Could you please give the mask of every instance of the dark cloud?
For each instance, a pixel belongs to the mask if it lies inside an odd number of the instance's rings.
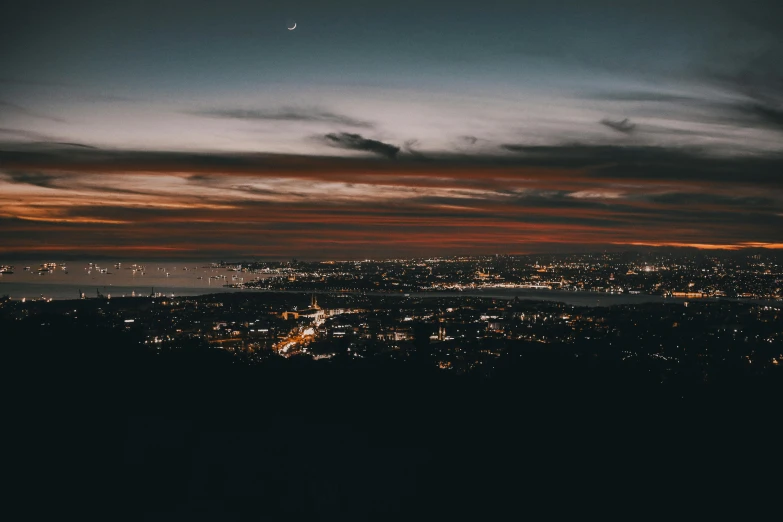
[[[769,197],[753,196],[732,196],[717,194],[680,192],[674,192],[661,194],[642,196],[646,200],[669,205],[716,205],[734,207],[744,207],[750,209],[759,210],[764,209],[768,210],[778,208],[783,209],[783,200],[777,200]]]
[[[767,126],[783,130],[783,106],[779,106],[765,105],[757,103],[748,106],[748,111],[758,119],[762,123],[767,125]]]
[[[779,94],[783,84],[783,65],[780,61],[780,55],[783,50],[783,39],[777,30],[778,39],[774,40],[757,35],[751,42],[747,42],[741,46],[736,46],[736,42],[725,40],[711,49],[712,55],[710,62],[694,72],[705,80],[728,91],[744,93],[754,97],[766,94]]]
[[[36,132],[28,131],[23,129],[7,128],[0,128],[0,133],[5,135],[18,137],[38,141],[48,141],[48,137]]]
[[[124,172],[189,172],[189,179],[195,182],[209,182],[211,173],[264,175],[270,173],[319,177],[326,173],[341,173],[345,175],[359,175],[365,173],[401,175],[407,171],[420,172],[424,161],[410,154],[400,155],[400,147],[348,133],[331,133],[316,139],[338,148],[370,152],[377,156],[356,157],[313,156],[251,153],[202,153],[97,149],[37,144],[0,143],[0,165],[15,171]],[[702,149],[694,148],[574,144],[535,146],[524,144],[503,144],[500,149],[514,153],[505,155],[453,153],[428,155],[426,164],[429,171],[434,173],[459,172],[474,169],[477,174],[492,169],[531,167],[574,169],[576,174],[590,178],[701,181],[733,183],[756,183],[783,186],[783,152],[777,153],[723,157],[706,155]],[[395,158],[399,160],[393,164],[381,158]]]
[[[749,185],[739,173],[758,173],[760,167],[744,157],[742,164],[735,159],[703,157],[693,150],[565,145],[558,147],[506,146],[517,153],[502,159],[501,169],[492,170],[500,158],[452,154],[432,158],[426,165],[403,153],[395,163],[380,158],[288,157],[261,155],[216,155],[204,171],[191,169],[203,166],[206,155],[70,148],[44,151],[25,159],[70,158],[89,169],[64,170],[62,161],[50,172],[27,174],[14,169],[13,182],[92,191],[82,199],[63,206],[58,198],[48,202],[29,190],[27,205],[35,221],[0,221],[0,241],[19,252],[46,244],[81,252],[105,248],[171,249],[187,253],[252,251],[260,240],[265,251],[287,256],[311,251],[315,257],[350,252],[361,253],[377,244],[380,235],[389,251],[473,251],[478,247],[501,251],[518,242],[540,250],[552,237],[567,245],[648,242],[735,244],[754,241],[777,242],[783,240],[782,190]],[[118,192],[115,181],[136,171],[148,175],[167,171],[187,173],[189,180],[202,184],[203,190],[178,193],[165,189],[149,195],[149,206],[139,206],[138,199],[104,198],[102,193]],[[279,167],[305,170],[309,179],[297,178],[311,190],[287,189],[301,185],[268,183],[257,187],[253,182],[222,177],[237,168],[254,176],[267,169],[277,178],[288,173]],[[312,190],[318,182],[345,182],[333,174],[347,169],[360,173],[355,197],[343,198]],[[720,180],[703,176],[723,162],[735,175]],[[406,197],[386,197],[389,179],[406,192]],[[566,160],[574,166],[570,169],[515,168],[519,166],[547,166]],[[429,178],[450,179],[452,184],[434,187],[418,184]],[[768,157],[768,172],[781,172]],[[643,182],[624,183],[620,180],[644,177]],[[103,178],[115,175],[113,182],[101,186]],[[226,188],[247,192],[228,194]],[[667,172],[681,163],[681,171]],[[0,162],[6,163],[0,146]]]
[[[21,129],[7,128],[0,128],[0,134],[22,138],[31,141],[25,144],[30,145],[35,147],[39,150],[46,149],[57,149],[74,147],[78,148],[97,149],[96,147],[90,145],[74,142],[60,141],[56,138],[51,136]],[[2,142],[0,142],[0,147],[2,147]]]
[[[783,129],[783,62],[780,58],[783,53],[783,41],[780,30],[772,32],[777,38],[761,38],[737,52],[722,60],[725,54],[720,46],[713,51],[716,55],[714,62],[698,72],[704,81],[727,92],[737,95],[741,99],[730,108],[740,119],[745,118],[748,125],[777,129]],[[755,16],[753,20],[754,25],[759,24],[764,17]],[[778,22],[772,22],[776,27]]]
[[[603,91],[588,94],[582,97],[588,99],[592,99],[605,101],[634,102],[692,102],[701,100],[692,96],[662,92],[648,91]]]
[[[399,147],[379,141],[365,138],[358,134],[340,132],[342,133],[329,133],[324,136],[324,140],[330,145],[336,147],[350,150],[354,150],[370,152],[393,159],[395,158],[400,151]]]
[[[45,173],[33,172],[15,172],[11,171],[0,175],[3,178],[13,183],[33,185],[38,187],[51,188],[55,188],[55,182],[59,180],[60,176]]]
[[[123,150],[56,146],[49,142],[24,143],[14,142],[0,142],[0,165],[17,170],[47,170],[82,172],[165,172],[190,173],[188,177],[191,181],[205,183],[213,179],[210,175],[216,171],[229,174],[287,174],[318,175],[323,172],[355,172],[378,171],[391,168],[391,164],[380,157],[349,157],[292,155],[268,153],[196,152]],[[325,138],[318,135],[318,140],[323,142]]]
[[[604,119],[600,121],[601,124],[611,129],[625,134],[629,134],[633,132],[636,128],[636,124],[631,123],[628,118],[619,121],[615,121],[607,119]]]
[[[739,101],[730,101],[716,108],[723,108],[728,115],[729,123],[736,123],[740,125],[783,130],[783,68],[780,64],[780,56],[783,52],[783,45],[779,45],[774,48],[770,47],[752,58],[748,62],[733,70],[717,72],[709,71],[704,73],[705,80],[724,90],[735,94]]]
[[[4,128],[0,128],[0,134],[23,138],[30,141],[23,145],[31,146],[40,151],[47,149],[53,150],[62,149],[66,149],[72,147],[90,149],[97,149],[97,147],[85,144],[73,142],[61,141],[54,137],[36,132],[28,131],[22,129]],[[4,145],[0,142],[0,148]]]
[[[86,205],[74,205],[63,210],[62,215],[69,217],[82,217],[105,220],[118,221],[151,222],[159,222],[178,218],[184,220],[190,220],[204,213],[199,208],[164,208],[129,206],[99,205],[94,206]]]
[[[214,180],[213,176],[206,174],[194,174],[187,177],[188,181],[197,184],[204,184],[208,185]]]
[[[611,91],[586,95],[587,99],[623,102],[656,103],[653,115],[660,116],[664,106],[668,107],[672,117],[683,120],[740,127],[783,129],[783,80],[783,76],[742,70],[731,74],[704,73],[702,80],[725,91],[725,95],[719,98],[709,99],[699,97],[650,91],[617,92]],[[604,119],[600,123],[619,132],[631,133],[635,126],[626,120],[618,121]],[[641,112],[650,112],[649,107]],[[672,108],[676,108],[675,112],[671,112]]]
[[[312,199],[312,196],[306,193],[285,191],[284,195],[280,190],[261,188],[248,185],[237,185],[230,188],[241,191],[246,193],[263,196],[276,197],[281,197],[283,196],[289,201],[293,199],[298,199],[303,200]]]
[[[718,132],[712,132],[705,130],[696,130],[675,128],[657,125],[646,124],[643,129],[644,134],[656,134],[670,136],[698,136],[702,137],[709,136],[717,138],[725,137],[725,135]]]
[[[471,145],[475,145],[478,140],[478,138],[474,136],[468,135],[464,136],[461,136],[460,139],[465,142]]]
[[[416,149],[420,144],[419,140],[415,139],[411,139],[404,142],[403,148],[407,153],[416,158],[422,160],[427,160],[428,157]]]
[[[577,167],[585,167],[622,162],[643,163],[666,162],[689,159],[699,156],[700,151],[691,149],[641,146],[592,145],[575,143],[571,144],[538,146],[525,144],[502,144],[500,149],[521,154],[519,161],[525,164],[538,166]]]
[[[47,120],[59,123],[65,123],[66,121],[60,118],[55,117],[40,113],[14,103],[2,100],[0,100],[0,112],[7,111],[30,117]]]
[[[51,145],[56,146],[75,147],[79,148],[92,149],[98,149],[97,147],[85,144],[72,142],[51,142]]]
[[[719,157],[706,155],[699,148],[675,148],[644,146],[614,146],[571,144],[556,146],[533,146],[522,144],[504,144],[500,148],[519,154],[518,162],[523,165],[586,169],[590,176],[623,179],[678,180],[700,180],[722,182],[758,183],[783,186],[783,153],[747,156]]]
[[[108,150],[89,147],[65,147],[52,145],[56,142],[39,142],[24,144],[12,143],[0,144],[0,164],[9,165],[31,165],[65,169],[114,171],[119,169],[140,170],[161,170],[178,169],[185,166],[196,171],[218,168],[274,168],[284,156],[276,155],[254,154],[189,153],[184,152],[122,150]]]
[[[218,118],[257,121],[277,121],[310,122],[328,123],[363,128],[372,128],[373,124],[369,122],[317,108],[283,108],[276,110],[214,109],[210,110],[190,112],[190,114],[214,118]]]

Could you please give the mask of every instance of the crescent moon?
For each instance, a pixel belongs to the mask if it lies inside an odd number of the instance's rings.
[[[295,30],[297,26],[296,21],[293,26],[294,27],[286,28],[290,31]]]

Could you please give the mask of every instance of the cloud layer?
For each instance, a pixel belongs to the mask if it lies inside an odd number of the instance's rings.
[[[335,135],[343,146],[376,154],[351,158],[256,154],[177,153],[41,147],[12,151],[0,149],[0,240],[6,253],[33,252],[85,253],[110,248],[139,255],[257,255],[273,257],[351,257],[540,251],[630,247],[634,245],[710,246],[733,249],[748,246],[780,247],[783,243],[783,158],[779,156],[736,158],[729,162],[681,150],[585,146],[535,147],[507,144],[507,155],[444,155],[423,160],[409,154],[389,162],[396,154],[362,137]]]
[[[311,122],[324,123],[365,128],[373,128],[373,123],[353,118],[349,116],[328,111],[318,108],[299,108],[285,107],[277,110],[218,109],[214,109],[198,111],[193,111],[192,114],[206,117],[252,121]]]
[[[324,136],[324,140],[328,145],[344,149],[351,150],[369,152],[394,159],[400,151],[400,147],[372,139],[368,139],[358,134],[342,132],[338,133],[329,133]]]
[[[783,136],[783,2],[772,0],[659,0],[655,2],[588,1],[455,3],[438,0],[364,3],[361,10],[340,2],[299,0],[300,27],[292,33],[282,22],[291,15],[291,1],[216,3],[206,0],[162,2],[151,17],[147,2],[11,2],[4,12],[0,48],[0,252],[117,251],[357,257],[382,255],[493,252],[662,245],[772,246],[782,244]]]

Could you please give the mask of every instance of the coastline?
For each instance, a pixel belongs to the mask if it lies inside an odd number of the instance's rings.
[[[752,298],[708,297],[691,299],[648,294],[621,294],[604,292],[498,288],[476,289],[462,291],[446,290],[432,290],[406,293],[375,291],[370,292],[354,291],[345,291],[341,292],[318,290],[274,290],[259,288],[240,288],[228,286],[198,287],[170,286],[155,287],[154,293],[160,296],[190,297],[237,292],[252,294],[279,293],[354,296],[358,295],[419,298],[469,297],[508,300],[518,299],[528,301],[560,302],[568,305],[596,307],[619,305],[659,303],[664,304],[683,304],[693,302],[717,303],[722,302],[736,302],[752,304],[780,304],[782,300]],[[0,296],[8,295],[11,299],[18,300],[24,298],[30,300],[42,297],[59,301],[79,300],[79,290],[84,291],[87,298],[95,298],[98,290],[104,295],[115,297],[148,297],[152,292],[151,286],[131,285],[102,285],[52,284],[33,282],[0,282]]]

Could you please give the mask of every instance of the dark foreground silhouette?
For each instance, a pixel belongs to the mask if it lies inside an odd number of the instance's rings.
[[[584,364],[540,351],[505,359],[493,377],[457,376],[433,369],[425,354],[404,362],[363,361],[340,357],[326,362],[273,358],[251,367],[220,351],[188,346],[162,355],[146,351],[116,332],[50,327],[7,331],[4,370],[8,387],[11,476],[29,517],[44,512],[95,514],[106,519],[165,520],[293,520],[511,519],[568,516],[704,516],[708,514],[748,514],[773,506],[780,483],[776,463],[783,448],[778,425],[781,411],[780,374],[740,375],[709,385],[694,379],[665,385],[645,377],[645,369],[620,371],[610,364]]]

